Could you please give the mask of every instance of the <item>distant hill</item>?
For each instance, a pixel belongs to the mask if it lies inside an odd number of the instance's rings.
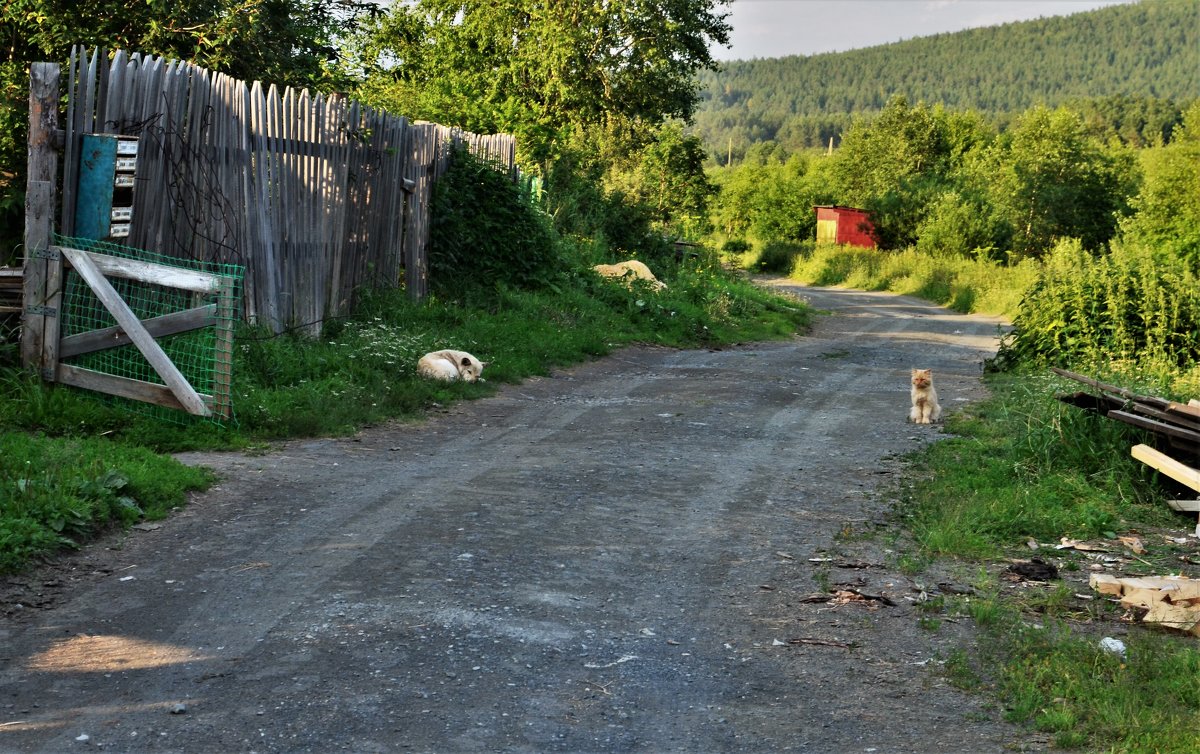
[[[1200,0],[1143,0],[1138,4],[1114,6],[1083,13],[939,35],[847,52],[727,62],[719,72],[704,71],[699,78],[701,98],[693,130],[723,164],[731,146],[735,162],[752,143],[775,141],[790,150],[823,145],[846,130],[853,115],[879,111],[893,94],[904,94],[909,102],[976,110],[1002,124],[1035,104],[1070,104],[1084,111],[1098,130],[1108,130],[1132,143],[1153,142],[1163,130],[1168,136],[1182,106],[1200,96]]]

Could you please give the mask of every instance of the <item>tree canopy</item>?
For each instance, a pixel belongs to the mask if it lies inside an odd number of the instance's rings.
[[[715,65],[709,51],[710,42],[727,43],[730,30],[721,0],[423,0],[410,4],[395,4],[365,38],[357,54],[368,75],[362,89],[365,98],[393,110],[481,132],[504,131],[518,134],[526,154],[536,161],[545,160],[568,137],[580,131],[628,134],[657,127],[667,118],[690,118],[698,101],[693,77],[698,70]]]

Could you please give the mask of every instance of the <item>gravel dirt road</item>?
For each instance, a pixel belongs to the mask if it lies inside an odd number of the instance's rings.
[[[415,424],[372,429],[352,438],[294,442],[260,454],[187,454],[184,461],[218,468],[223,481],[156,528],[116,536],[40,570],[7,580],[0,592],[0,752],[500,752],[998,752],[1040,747],[1027,731],[1001,723],[997,711],[947,685],[938,663],[969,628],[961,623],[923,631],[914,602],[925,582],[899,573],[885,536],[859,536],[884,522],[888,488],[906,453],[937,439],[941,429],[907,424],[909,367],[931,367],[947,411],[981,397],[981,362],[996,348],[997,320],[955,314],[916,300],[884,294],[800,288],[783,281],[766,281],[828,311],[805,337],[714,351],[639,347],[500,391]]]

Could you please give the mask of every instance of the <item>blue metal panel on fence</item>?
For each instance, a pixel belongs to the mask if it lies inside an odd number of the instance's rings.
[[[117,139],[115,135],[101,134],[83,134],[75,214],[75,233],[78,237],[96,240],[108,238],[110,232],[117,153]]]

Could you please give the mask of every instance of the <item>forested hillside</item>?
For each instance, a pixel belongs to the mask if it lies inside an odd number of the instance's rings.
[[[1200,96],[1200,0],[1144,0],[1138,3],[1071,15],[920,38],[851,52],[729,62],[719,72],[703,71],[699,76],[701,99],[693,131],[724,164],[731,150],[736,163],[751,144],[774,141],[789,151],[828,144],[831,137],[839,141],[853,115],[880,111],[894,94],[904,95],[909,101],[978,111],[1001,126],[1031,106],[1070,104],[1100,132],[1107,131],[1138,147],[1169,137],[1184,105]]]

